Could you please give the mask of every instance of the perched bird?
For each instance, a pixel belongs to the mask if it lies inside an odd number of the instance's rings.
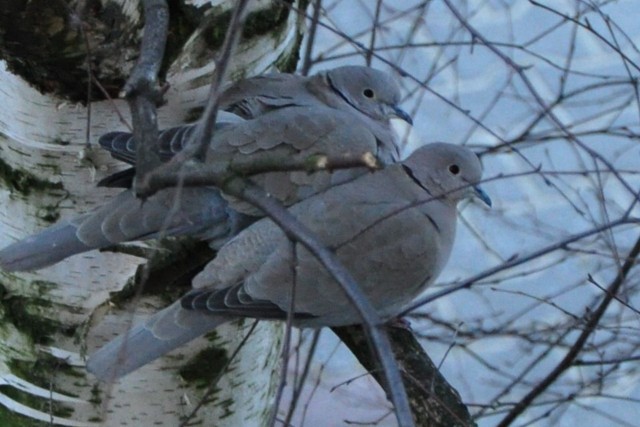
[[[380,159],[387,164],[400,159],[400,152],[396,139],[389,122],[390,118],[396,117],[412,124],[411,116],[399,107],[401,94],[397,81],[389,74],[372,68],[361,66],[344,66],[320,72],[310,77],[281,73],[268,74],[238,81],[224,91],[221,97],[221,108],[247,119],[254,118],[272,111],[293,106],[316,106],[321,105],[354,114],[354,118],[363,122],[376,137],[381,145]]]
[[[222,170],[235,161],[270,160],[274,163],[287,159],[303,160],[315,154],[333,156],[373,154],[382,162],[396,161],[399,152],[389,122],[390,117],[399,117],[410,122],[410,117],[398,107],[401,93],[396,82],[386,73],[365,67],[354,66],[332,69],[308,78],[289,74],[275,74],[243,80],[229,87],[222,97],[222,107],[240,113],[245,119],[219,122],[206,159],[208,166]],[[124,242],[167,236],[187,235],[209,241],[215,249],[262,213],[247,204],[232,198],[230,204],[219,190],[213,187],[162,190],[142,203],[129,189],[93,212],[61,222],[0,251],[0,267],[8,271],[34,270],[56,263],[75,254]],[[309,174],[305,172],[276,172],[253,177],[254,181],[286,204],[294,203],[329,186],[363,173],[362,169]],[[167,162],[189,142],[196,125],[186,125],[165,130],[159,134],[160,156]],[[100,145],[121,161],[135,164],[135,141],[129,132],[111,132],[100,138]],[[117,173],[103,181],[103,185],[128,188],[135,173],[133,169]]]
[[[220,97],[220,109],[233,113],[244,119],[251,119],[271,113],[296,107],[327,107],[349,114],[352,121],[361,123],[375,136],[378,146],[378,159],[384,163],[391,163],[399,160],[401,154],[399,144],[390,124],[390,118],[398,118],[412,124],[411,116],[399,107],[402,96],[397,81],[390,75],[382,71],[362,66],[345,66],[320,72],[310,77],[284,73],[274,73],[243,79],[226,88]],[[197,130],[197,123],[169,128],[159,133],[159,153],[162,159],[168,160],[187,145]],[[126,132],[111,132],[102,136],[99,142],[102,147],[111,152],[112,156],[130,164],[135,164],[136,152],[133,134]],[[104,186],[129,188],[135,172],[133,168],[103,179],[100,184]],[[219,128],[226,125],[219,123]]]
[[[331,187],[288,208],[324,245],[332,250],[358,282],[380,316],[388,318],[398,314],[440,274],[450,254],[455,235],[457,202],[468,197],[478,197],[490,206],[491,200],[477,185],[481,179],[481,166],[476,154],[463,147],[440,143],[421,147],[404,161]],[[109,343],[89,357],[87,369],[101,379],[116,379],[234,318],[284,319],[291,304],[292,289],[295,285],[294,325],[301,327],[339,326],[359,323],[361,319],[333,278],[301,244],[295,244],[293,252],[286,234],[269,219],[265,218],[251,225],[223,246],[216,257],[193,280],[193,289],[179,300]]]

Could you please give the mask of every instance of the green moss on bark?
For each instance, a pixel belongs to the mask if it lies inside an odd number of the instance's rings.
[[[38,192],[56,190],[64,190],[64,187],[62,183],[53,183],[39,178],[25,170],[11,167],[10,165],[0,158],[0,179],[4,182],[5,186],[26,196],[30,195],[33,192]]]
[[[29,298],[20,296],[12,296],[2,301],[3,311],[4,315],[2,321],[7,322],[13,325],[21,332],[32,339],[34,343],[41,344],[51,344],[53,334],[62,329],[62,325],[50,319],[46,319],[34,313],[51,307],[51,303],[45,300]]]
[[[227,351],[219,346],[212,345],[204,349],[192,358],[180,369],[179,374],[191,385],[200,389],[206,389],[222,372],[228,361],[228,356]]]

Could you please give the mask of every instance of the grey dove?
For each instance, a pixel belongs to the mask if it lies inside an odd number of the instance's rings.
[[[355,118],[364,122],[380,142],[381,146],[380,159],[387,164],[400,159],[400,150],[389,122],[389,118],[396,117],[413,124],[410,115],[399,108],[401,94],[397,81],[388,74],[378,70],[362,66],[345,66],[317,73],[310,77],[281,73],[274,73],[238,81],[225,90],[221,98],[221,108],[235,113],[244,118],[253,118],[271,111],[292,106],[312,106],[323,105],[354,114]]]
[[[456,225],[456,205],[466,197],[478,197],[490,206],[490,199],[477,185],[481,178],[481,165],[476,155],[464,147],[441,143],[423,146],[404,161],[335,186],[288,208],[321,242],[333,251],[358,282],[380,316],[386,319],[398,314],[439,275],[448,259],[453,245]],[[303,246],[296,243],[293,254],[286,234],[269,219],[265,218],[248,227],[222,247],[215,258],[193,280],[193,289],[176,302],[107,344],[88,358],[87,369],[101,379],[114,379],[122,376],[230,320],[239,317],[263,319],[284,319],[290,305],[291,292],[295,281],[294,324],[300,327],[338,326],[359,323],[361,319],[332,277]],[[295,264],[295,279],[291,266]]]
[[[305,159],[314,154],[322,154],[337,157],[347,154],[359,156],[370,152],[384,162],[395,160],[388,155],[395,149],[395,139],[389,126],[389,117],[398,116],[410,120],[395,103],[399,102],[400,94],[397,84],[385,73],[363,67],[343,67],[306,78],[275,74],[265,79],[277,81],[262,92],[255,84],[243,92],[233,85],[225,105],[233,109],[251,111],[255,119],[219,122],[206,159],[207,166],[224,170],[236,161],[257,160]],[[75,254],[124,242],[167,236],[187,235],[209,241],[215,249],[262,213],[245,203],[234,199],[227,200],[215,187],[163,190],[142,203],[128,190],[93,212],[62,222],[0,250],[0,267],[8,271],[20,271],[38,269],[55,263]],[[292,204],[318,191],[364,172],[360,169],[333,173],[323,172],[308,174],[304,172],[270,173],[253,177],[254,181],[286,204]],[[160,156],[167,162],[185,147],[196,127],[189,125],[169,129],[159,134]],[[135,142],[130,133],[116,132],[104,135],[100,142],[115,158],[135,164]],[[133,174],[128,170],[107,180],[110,185],[129,185]],[[284,104],[272,93],[282,86]],[[248,106],[266,105],[273,103],[272,107],[261,110]],[[357,80],[347,78],[356,75]]]
[[[362,123],[376,137],[379,146],[378,153],[379,160],[384,163],[391,163],[399,160],[401,154],[397,139],[390,125],[390,119],[395,117],[412,124],[411,116],[399,107],[401,93],[397,81],[390,75],[382,71],[362,66],[345,66],[320,72],[310,77],[284,73],[274,73],[243,79],[227,87],[221,95],[219,109],[231,112],[244,119],[251,119],[277,111],[294,107],[328,107],[350,114],[353,120]],[[197,130],[197,124],[189,124],[166,129],[159,134],[159,148],[161,157],[166,161],[183,149]],[[125,132],[111,132],[102,136],[99,142],[101,146],[111,152],[114,157],[131,164],[135,164],[135,142],[131,133]],[[116,187],[129,187],[135,171],[130,169],[103,180],[102,185]]]

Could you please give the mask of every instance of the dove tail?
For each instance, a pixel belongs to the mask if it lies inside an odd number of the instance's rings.
[[[111,341],[90,356],[87,362],[87,370],[103,381],[113,381],[130,373],[171,351],[212,330],[227,320],[222,317],[209,315],[199,312],[181,310],[181,320],[168,325],[167,319],[161,318],[176,310],[178,302],[153,316],[145,323],[135,326],[128,332]],[[162,322],[160,326],[155,325],[149,326],[149,322]]]
[[[70,220],[66,220],[0,250],[0,268],[6,271],[22,271],[35,270],[57,263],[70,256],[94,249],[99,249],[123,242],[152,239],[162,237],[188,235],[201,240],[209,241],[212,247],[217,248],[255,220],[256,218],[243,215],[233,210],[215,188],[183,188],[180,193],[181,207],[172,215],[173,200],[179,196],[174,190],[164,190],[153,196],[144,203],[140,202],[131,191],[124,191],[97,210]]]
[[[93,248],[80,241],[76,235],[77,227],[66,220],[58,224],[10,245],[0,251],[0,268],[6,271],[26,271],[39,269],[56,263],[72,255],[87,251]]]

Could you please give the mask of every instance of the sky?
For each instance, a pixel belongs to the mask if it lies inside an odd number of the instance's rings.
[[[516,402],[559,363],[585,326],[585,314],[597,307],[638,236],[637,226],[631,223],[638,215],[635,193],[638,187],[640,101],[632,81],[640,72],[638,15],[640,3],[632,1],[544,1],[450,1],[455,13],[443,0],[381,2],[372,67],[405,73],[397,76],[406,96],[402,106],[414,115],[414,129],[398,128],[400,137],[407,139],[406,154],[421,144],[442,141],[469,146],[481,155],[487,180],[483,186],[494,202],[491,211],[474,202],[460,207],[456,245],[447,268],[430,291],[437,291],[512,260],[532,258],[481,280],[470,289],[435,300],[419,310],[428,318],[412,318],[413,329],[424,336],[423,345],[449,381],[456,387],[481,426],[495,426],[510,407],[502,404]],[[632,358],[638,357],[638,270],[632,268],[620,292],[620,299],[611,303],[578,359],[587,362],[618,361],[570,367],[537,401],[538,405],[519,416],[512,426],[593,425],[633,426],[640,415],[638,377]],[[308,404],[304,425],[342,425],[346,419],[386,426],[396,425],[380,390],[340,345],[325,331],[308,390],[301,401]],[[371,46],[371,30],[377,1],[323,1],[326,11],[322,21],[335,32],[321,26],[311,57],[324,59],[314,65],[313,71],[345,64],[365,64],[360,47]],[[358,44],[344,42],[343,34],[353,36]],[[566,243],[580,232],[592,235]]]

